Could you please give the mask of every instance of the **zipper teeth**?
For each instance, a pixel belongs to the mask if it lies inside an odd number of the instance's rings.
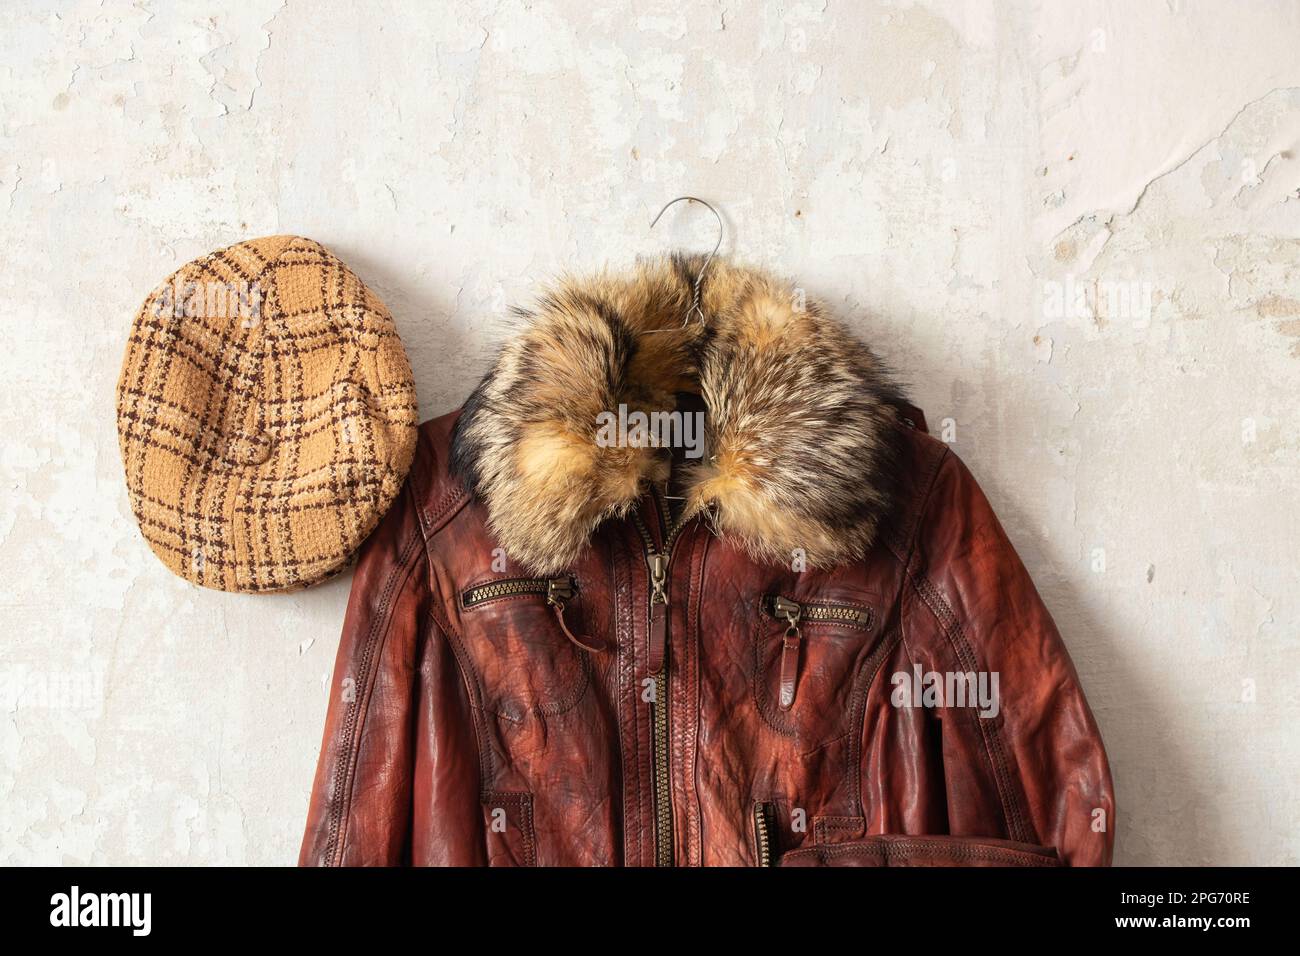
[[[661,550],[657,550],[652,536],[639,511],[631,511],[633,522],[644,542],[647,552],[652,554],[657,553],[666,555],[670,554],[677,538],[683,530],[687,522],[684,517],[678,519],[671,527],[667,529],[663,546]]]
[[[669,766],[667,716],[663,704],[658,702],[652,706],[652,723],[654,730],[656,814],[656,867],[671,867],[673,862],[673,849],[671,839],[672,824],[670,790],[667,771]],[[665,688],[656,687],[656,694],[661,693]]]
[[[492,599],[510,595],[525,593],[547,593],[550,579],[511,579],[478,586],[467,590],[463,597],[463,604],[467,607]]]
[[[802,604],[798,602],[792,602],[800,605],[800,619],[817,622],[838,622],[853,626],[866,627],[871,617],[869,609],[843,605],[825,604]],[[763,603],[768,614],[779,619],[784,619],[774,608],[775,597],[767,597]]]
[[[644,542],[647,553],[656,553],[653,539],[639,512],[640,511],[631,511],[633,521]]]
[[[805,615],[810,619],[818,620],[826,619],[852,621],[856,623],[862,620],[864,613],[856,609],[829,605],[813,605],[805,607]]]
[[[686,521],[684,516],[678,519],[670,529],[665,541],[664,554],[670,554],[677,538],[684,528]]]
[[[765,804],[757,802],[754,806],[755,822],[755,829],[757,841],[758,863],[759,867],[771,867],[769,828]]]

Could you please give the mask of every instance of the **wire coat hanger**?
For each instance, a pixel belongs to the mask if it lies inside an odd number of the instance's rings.
[[[692,304],[684,318],[681,330],[688,328],[693,318],[703,325],[705,320],[701,304],[701,292],[703,279],[712,260],[719,250],[725,234],[725,227],[721,216],[711,204],[697,197],[689,196],[681,196],[667,202],[649,224],[652,230],[666,211],[675,204],[682,201],[699,203],[712,212],[718,223],[718,237],[713,250],[709,253],[695,278]],[[647,330],[642,334],[651,334],[670,331],[680,331],[671,328]]]

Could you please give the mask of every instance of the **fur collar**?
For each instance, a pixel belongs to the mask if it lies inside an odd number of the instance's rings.
[[[666,450],[652,447],[600,447],[595,438],[601,412],[673,410],[678,393],[697,393],[705,403],[706,454],[686,467],[687,515],[709,510],[713,529],[760,561],[789,565],[800,548],[810,567],[829,567],[859,558],[869,549],[894,501],[902,398],[873,354],[812,303],[802,303],[796,291],[763,273],[715,260],[706,272],[701,295],[705,322],[681,329],[703,257],[674,257],[641,263],[628,274],[562,279],[529,311],[519,311],[523,331],[506,345],[463,409],[453,438],[452,467],[487,510],[490,528],[511,557],[536,573],[547,575],[572,564],[600,522],[628,514],[651,483],[666,480],[670,466]]]

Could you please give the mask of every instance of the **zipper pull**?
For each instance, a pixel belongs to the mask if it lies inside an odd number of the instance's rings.
[[[581,649],[591,652],[600,652],[607,649],[605,642],[597,638],[575,635],[568,628],[564,618],[565,603],[572,598],[574,591],[572,579],[564,577],[549,579],[547,589],[547,602],[553,609],[561,630],[570,641]]]
[[[802,635],[799,626],[799,622],[803,608],[797,603],[779,596],[774,599],[773,608],[776,615],[785,617],[788,623],[783,639],[780,667],[779,705],[782,710],[789,710],[794,702],[798,678]]]
[[[650,673],[657,674],[663,670],[666,650],[668,616],[667,575],[668,555],[652,553],[647,556],[651,578],[649,650],[648,663]]]

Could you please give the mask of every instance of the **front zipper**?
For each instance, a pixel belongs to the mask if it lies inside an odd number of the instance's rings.
[[[756,860],[759,867],[772,867],[771,848],[772,805],[765,802],[755,802],[753,806]]]
[[[568,640],[585,651],[599,652],[606,649],[605,641],[585,635],[576,635],[570,630],[564,617],[565,607],[577,591],[577,582],[571,575],[551,578],[522,578],[506,579],[472,587],[462,595],[462,606],[467,609],[492,600],[529,594],[545,595],[547,604],[553,609],[559,626]]]
[[[832,604],[802,604],[779,595],[769,595],[762,600],[763,609],[770,615],[786,622],[786,629],[783,635],[779,674],[779,707],[783,710],[791,710],[796,696],[803,638],[800,622],[831,623],[851,627],[868,627],[871,619],[868,609],[848,605]]]
[[[656,501],[656,511],[659,515],[664,544],[661,552],[656,550],[655,542],[639,512],[631,512],[634,522],[644,542],[650,581],[648,669],[655,682],[654,698],[650,705],[654,772],[653,778],[655,833],[655,866],[673,866],[673,846],[669,743],[668,572],[673,546],[685,523],[679,519],[670,530],[663,520]]]

